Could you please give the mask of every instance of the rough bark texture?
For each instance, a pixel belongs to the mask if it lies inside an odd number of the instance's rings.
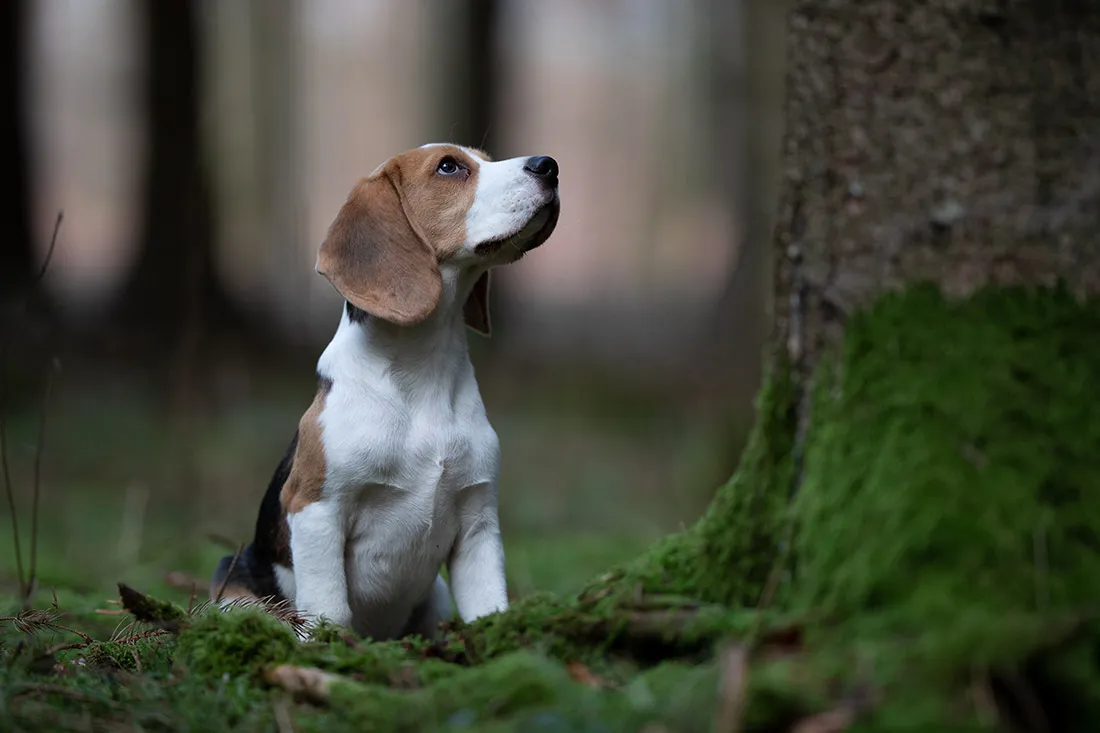
[[[1100,257],[1095,246],[1100,207],[1100,26],[1100,7],[1088,0],[931,0],[923,3],[892,0],[813,0],[800,3],[791,15],[784,185],[777,232],[776,335],[803,377],[809,374],[824,345],[838,342],[845,317],[885,292],[922,279],[938,284],[948,296],[966,296],[985,284],[1051,284],[1062,278],[1078,295],[1100,291]]]

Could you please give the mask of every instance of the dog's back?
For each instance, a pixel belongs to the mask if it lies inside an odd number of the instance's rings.
[[[276,563],[288,568],[291,564],[285,513],[280,500],[280,493],[291,471],[298,440],[297,431],[283,458],[277,467],[262,501],[257,519],[253,540],[238,554],[225,556],[219,561],[210,586],[210,598],[215,601],[254,600],[271,600],[277,603],[287,598],[276,579]]]

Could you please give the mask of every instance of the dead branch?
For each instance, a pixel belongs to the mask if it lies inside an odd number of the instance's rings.
[[[22,550],[7,448],[6,421],[6,394],[5,345],[0,343],[0,461],[13,530],[13,538],[22,607],[24,611],[29,611],[36,584],[36,571],[38,511],[40,494],[40,473],[46,410],[45,401],[42,408],[39,437],[35,456],[32,507],[32,518],[29,574],[25,576],[22,558]],[[64,216],[63,211],[59,211],[55,223],[48,250],[40,269],[31,283],[32,289],[44,279],[55,251],[60,227]],[[48,400],[53,378],[47,381],[45,400]],[[26,306],[26,296],[22,305]]]
[[[2,472],[11,520],[18,579],[21,595],[25,587],[25,580],[21,549],[21,543],[13,487],[10,474],[6,433],[6,388],[7,384],[4,356],[2,346],[0,346],[0,468]]]
[[[161,601],[136,590],[123,583],[119,583],[118,587],[123,606],[128,611],[139,621],[155,624],[160,628],[174,632],[179,630],[182,623],[186,618],[186,614],[172,603]]]
[[[22,611],[19,615],[0,617],[0,622],[10,622],[20,633],[33,633],[44,630],[50,630],[61,631],[73,634],[81,638],[86,644],[93,641],[89,636],[77,630],[57,622],[64,615],[56,608],[49,611],[31,609]]]
[[[340,676],[317,669],[284,664],[264,671],[263,677],[268,683],[284,690],[301,699],[320,704],[325,704],[330,700],[332,684],[343,680]]]
[[[63,210],[58,212],[47,253],[40,269],[31,285],[37,285],[44,279],[53,256],[56,246],[59,231],[64,215]]]
[[[54,368],[46,382],[40,413],[39,429],[36,443],[33,473],[33,484],[31,521],[30,554],[29,570],[23,596],[23,607],[28,609],[31,605],[37,584],[36,566],[37,562],[38,522],[41,491],[41,466],[44,449],[49,399],[52,391],[53,377],[59,365],[55,359]],[[51,243],[51,254],[53,248]]]
[[[748,687],[749,661],[750,649],[743,644],[734,644],[729,646],[721,653],[719,665],[721,670],[718,707],[715,719],[715,730],[719,733],[736,733],[740,730],[743,721]]]
[[[215,596],[214,601],[217,603],[221,602],[225,590],[235,568],[244,550],[245,546],[242,542],[238,547],[234,555]]]
[[[273,711],[278,733],[294,733],[294,729],[291,714],[285,699],[280,698],[273,701]]]

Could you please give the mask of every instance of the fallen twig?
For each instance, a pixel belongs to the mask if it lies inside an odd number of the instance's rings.
[[[330,700],[332,684],[343,680],[340,676],[317,669],[284,664],[264,671],[264,676],[265,681],[288,692],[297,697],[316,703],[325,704]]]
[[[854,723],[856,716],[856,710],[850,705],[842,705],[833,709],[804,718],[796,723],[791,728],[791,733],[839,733],[847,729]]]
[[[6,408],[6,344],[0,344],[0,462],[11,519],[22,610],[29,611],[36,584],[36,572],[38,511],[40,495],[40,474],[47,401],[52,385],[52,378],[47,382],[35,455],[32,506],[32,518],[29,574],[25,576],[22,558],[22,550],[7,448],[6,422],[5,418]],[[64,216],[63,211],[59,211],[55,223],[48,250],[40,269],[30,284],[31,288],[38,285],[46,275],[56,247],[59,230]],[[27,302],[24,292],[23,308]]]
[[[178,631],[182,623],[186,618],[186,614],[172,603],[161,601],[136,590],[120,582],[118,586],[123,607],[139,621],[155,624],[160,628],[170,631]]]
[[[24,611],[17,615],[0,617],[0,622],[12,623],[19,632],[26,633],[32,633],[44,629],[61,631],[73,634],[81,638],[86,644],[93,641],[89,636],[77,630],[57,622],[64,615],[56,608],[50,611],[36,610],[32,609]]]
[[[214,603],[220,603],[222,599],[225,590],[238,561],[244,550],[245,545],[242,542],[238,547],[230,563],[230,564],[214,598]]]
[[[38,522],[41,491],[41,466],[44,449],[47,418],[47,410],[53,383],[53,376],[59,366],[55,359],[54,368],[46,382],[40,413],[39,431],[36,442],[33,472],[33,485],[31,519],[30,554],[29,569],[26,586],[23,590],[23,608],[29,608],[32,602],[37,583],[37,564]],[[51,254],[54,249],[51,244]]]
[[[22,597],[25,586],[25,578],[21,550],[21,543],[13,487],[10,474],[6,433],[6,384],[7,384],[3,347],[0,345],[0,468],[2,472],[11,520],[18,581]]]

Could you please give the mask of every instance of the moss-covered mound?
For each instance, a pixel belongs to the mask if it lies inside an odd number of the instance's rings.
[[[1088,719],[1100,720],[1100,639],[1095,619],[1100,607],[1100,415],[1091,396],[1100,374],[1100,307],[1080,303],[1063,290],[986,290],[964,302],[948,303],[932,288],[918,288],[886,298],[848,324],[843,350],[819,369],[802,486],[794,505],[797,524],[791,606],[827,615],[844,634],[888,653],[899,683],[918,677],[917,667],[937,682],[963,685],[969,669],[991,670],[995,691],[1011,676],[1018,696],[1034,697],[1031,714],[1049,718],[1090,731]]]
[[[117,642],[62,652],[60,675],[40,663],[44,652],[8,651],[0,682],[0,728],[58,729],[91,709],[94,719],[161,729],[273,730],[292,717],[295,730],[456,730],[563,731],[716,730],[783,731],[800,721],[810,730],[926,731],[967,730],[1092,731],[1100,714],[1100,420],[1093,419],[1092,385],[1100,380],[1100,303],[1080,303],[1063,291],[988,290],[962,302],[947,302],[930,287],[890,295],[849,321],[843,346],[820,361],[812,400],[803,400],[785,364],[777,363],[759,401],[759,422],[738,470],[694,528],[667,539],[637,561],[596,579],[578,597],[528,597],[504,614],[448,629],[442,642],[368,643],[331,628],[304,645],[284,626],[254,610],[206,611],[173,621],[172,633],[143,638],[136,655]],[[812,406],[807,431],[798,433],[799,408]]]

